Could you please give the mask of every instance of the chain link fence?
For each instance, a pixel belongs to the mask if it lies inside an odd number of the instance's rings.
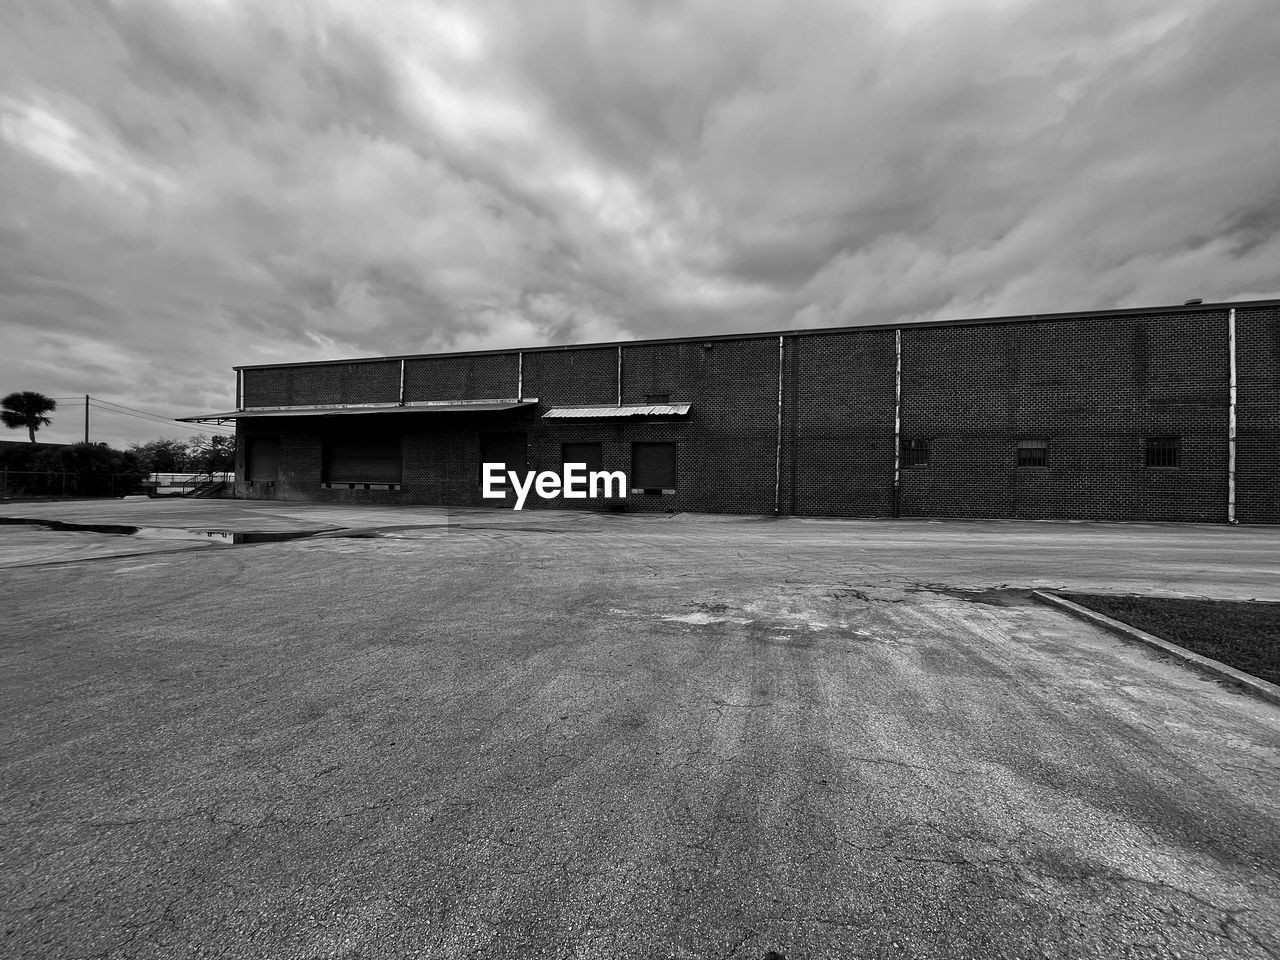
[[[116,473],[106,474],[96,471],[85,474],[74,471],[50,471],[14,470],[0,467],[0,495],[12,497],[68,496],[123,496],[145,492],[142,482],[142,477],[134,473]]]

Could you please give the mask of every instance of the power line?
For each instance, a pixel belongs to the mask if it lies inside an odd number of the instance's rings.
[[[90,400],[90,405],[105,412],[118,413],[149,419],[153,422],[169,424],[175,424],[192,429],[202,430],[206,428],[180,422],[175,419],[165,415],[143,410],[89,395],[80,395],[71,397],[53,397],[48,399],[56,401],[73,401],[80,402]],[[206,427],[211,430],[228,429],[218,425]]]
[[[165,415],[143,410],[96,397],[90,396],[90,399],[99,403],[106,404],[136,413],[159,418],[165,420],[171,420],[175,419]]]
[[[158,420],[108,408],[93,405],[93,408],[105,413],[132,417],[154,425],[167,427],[176,426],[203,433],[207,432],[219,436],[234,436],[235,434],[230,432],[206,429],[195,425]]]
[[[166,421],[175,421],[175,419],[166,415],[136,408],[113,401],[108,401],[102,398],[90,396],[89,398],[92,402],[117,408],[137,414],[147,416]]]
[[[101,410],[107,412],[143,419],[159,423],[169,423],[171,419],[156,415],[152,415],[141,413],[137,413],[111,405],[101,403],[97,401],[91,401],[91,406],[95,409]]]
[[[161,415],[143,411],[91,397],[90,406],[103,412],[132,417],[148,422],[170,426],[178,426],[203,432],[216,432],[220,435],[227,436],[233,436],[235,432],[219,426],[202,426],[186,423]]]
[[[91,395],[79,395],[72,397],[57,397],[47,398],[56,401],[64,401],[86,402],[87,406],[104,413],[127,416],[147,422],[168,427],[176,426],[202,433],[208,433],[215,436],[232,437],[236,435],[234,428],[228,428],[221,425],[200,425],[181,422],[174,418],[105,400]],[[86,412],[86,438],[88,430],[87,411]]]

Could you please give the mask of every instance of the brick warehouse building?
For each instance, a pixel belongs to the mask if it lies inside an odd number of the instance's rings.
[[[504,461],[512,470],[559,470],[566,461],[626,472],[631,485],[625,509],[794,515],[1280,522],[1280,301],[1272,300],[1032,316],[696,337],[615,343],[237,367],[237,410],[187,420],[236,422],[238,496],[249,498],[471,506],[512,505],[480,497],[481,462]],[[601,501],[542,499],[532,493],[525,507],[609,507]]]

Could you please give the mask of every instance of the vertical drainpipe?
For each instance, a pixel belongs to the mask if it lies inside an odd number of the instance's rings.
[[[783,431],[783,380],[784,358],[784,336],[778,336],[778,380],[777,403],[777,431],[775,469],[775,491],[774,516],[780,515],[780,489]]]
[[[517,353],[518,366],[517,371],[517,401],[523,401],[523,350]]]
[[[901,445],[901,359],[902,355],[901,330],[895,328],[895,383],[894,406],[893,467],[893,477],[891,507],[891,516],[897,518],[900,514],[900,489],[901,467],[900,457]]]
[[[1236,313],[1235,308],[1230,308],[1228,314],[1229,378],[1228,413],[1228,460],[1227,523],[1232,524],[1238,523],[1236,516],[1236,465],[1237,443],[1237,364]]]
[[[244,411],[243,386],[243,370],[236,369],[236,412]],[[244,462],[240,448],[242,445],[238,419],[234,422],[235,430],[235,443],[236,449],[233,461],[233,470],[238,468],[239,463]],[[243,474],[233,478],[233,495],[241,499],[248,498],[244,483],[240,482],[244,478]]]
[[[403,407],[405,403],[405,359],[400,359],[399,381],[398,404]]]
[[[623,371],[622,345],[617,346],[617,406],[622,407],[623,387],[623,383],[622,379]]]

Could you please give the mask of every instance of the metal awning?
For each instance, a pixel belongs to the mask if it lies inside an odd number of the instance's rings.
[[[612,418],[646,416],[681,416],[689,414],[691,404],[687,403],[666,404],[653,404],[579,407],[553,407],[543,414],[543,418]]]
[[[179,418],[183,422],[216,422],[254,418],[311,417],[320,416],[324,417],[377,414],[412,414],[501,412],[536,405],[537,398],[517,400],[511,399],[447,401],[423,401],[404,404],[369,404],[326,406],[322,405],[252,408],[238,411]]]

